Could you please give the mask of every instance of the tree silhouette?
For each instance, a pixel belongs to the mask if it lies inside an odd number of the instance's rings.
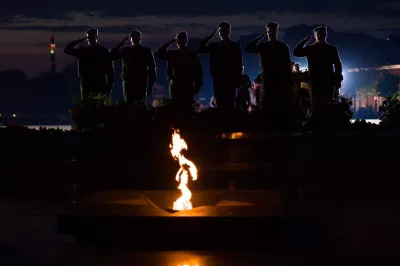
[[[400,76],[400,75],[396,75],[389,73],[384,73],[382,78],[378,81],[377,87],[377,91],[380,95],[385,96],[385,97],[390,96],[397,92],[399,88]]]

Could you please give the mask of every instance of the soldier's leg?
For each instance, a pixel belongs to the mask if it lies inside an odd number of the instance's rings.
[[[237,92],[237,95],[235,101],[235,108],[241,110],[243,109],[244,104],[244,100],[242,92],[241,93],[240,88]]]
[[[171,93],[170,93],[174,102],[175,105],[180,111],[185,112],[189,112],[193,111],[193,106],[194,102],[193,97],[194,88],[193,87],[193,83],[187,82],[175,82],[174,81],[173,86],[170,87]]]
[[[236,89],[235,85],[230,82],[226,79],[215,79],[215,77],[213,81],[214,85],[214,95],[216,99],[218,109],[219,108],[221,108],[227,110],[233,110],[235,105],[235,97]]]
[[[110,91],[106,83],[100,82],[97,80],[85,80],[81,82],[81,98],[83,99],[87,99],[98,94],[106,95],[110,95]]]
[[[223,93],[223,81],[216,78],[214,78],[213,81],[214,96],[215,100],[217,103],[217,108],[222,108],[226,105]]]
[[[146,101],[146,82],[141,80],[137,81],[123,81],[123,91],[124,101],[131,104],[135,104]]]
[[[105,82],[104,84],[100,84],[99,86],[99,90],[98,92],[104,95],[110,96],[109,95],[111,94],[111,89]]]
[[[87,89],[81,86],[81,100],[87,100],[89,95],[89,93]]]
[[[94,89],[93,91],[93,86],[89,84],[85,83],[82,82],[80,86],[81,88],[81,99],[84,100],[88,100],[90,96],[91,94],[92,96]]]
[[[328,119],[327,115],[331,107],[331,103],[333,99],[333,95],[328,92],[327,93],[327,88],[325,84],[319,83],[315,84],[315,82],[312,86],[311,96],[312,118],[312,119],[314,123],[317,128],[322,127],[328,122],[324,120]]]
[[[281,80],[269,78],[270,79],[265,79],[263,97],[262,96],[263,103],[262,107],[265,118],[269,126],[276,128],[280,128],[284,127],[287,128],[291,121],[290,101],[287,90],[290,88],[286,88]]]

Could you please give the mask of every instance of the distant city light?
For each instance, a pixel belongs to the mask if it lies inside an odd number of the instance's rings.
[[[354,72],[369,71],[373,70],[377,71],[382,70],[395,70],[400,69],[400,64],[395,64],[397,65],[389,65],[376,67],[372,67],[358,68],[348,69],[347,72]]]
[[[13,117],[16,118],[16,114],[12,114]]]

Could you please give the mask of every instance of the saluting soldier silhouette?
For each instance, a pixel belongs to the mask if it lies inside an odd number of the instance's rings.
[[[92,28],[86,31],[86,37],[71,42],[65,47],[64,52],[66,55],[75,56],[77,60],[78,70],[78,75],[80,79],[81,95],[82,99],[87,99],[90,94],[97,94],[101,93],[109,95],[112,91],[114,85],[115,77],[113,62],[109,50],[98,42],[98,29]],[[87,46],[81,45],[87,40]]]
[[[140,45],[143,39],[141,31],[134,30],[130,35],[126,37],[110,51],[112,56],[113,60],[122,60],[122,68],[121,77],[123,84],[123,90],[124,100],[129,103],[138,103],[147,101],[149,96],[152,94],[154,85],[157,77],[155,60],[151,49]],[[125,46],[125,44],[129,39],[132,45]]]
[[[241,81],[243,65],[242,52],[240,44],[230,39],[231,30],[231,26],[228,22],[224,21],[219,23],[216,30],[212,32],[209,36],[203,39],[198,50],[199,54],[210,54],[210,72],[213,79],[214,95],[217,107],[218,108],[232,110],[235,105],[235,98],[236,90],[239,86]],[[218,30],[221,41],[209,43],[215,35]]]
[[[189,109],[193,107],[194,101],[194,95],[198,94],[203,83],[202,81],[203,75],[203,69],[201,64],[200,57],[196,52],[187,47],[188,41],[188,36],[186,32],[181,32],[176,35],[176,37],[162,46],[154,55],[160,60],[167,61],[167,79],[169,83],[170,97],[177,105]],[[167,50],[172,43],[176,43],[178,50]]]
[[[249,53],[255,53],[259,54],[263,85],[260,93],[261,107],[265,112],[273,124],[291,123],[294,102],[293,97],[293,91],[290,84],[292,69],[290,55],[290,51],[288,45],[278,40],[278,30],[279,26],[276,22],[271,22],[266,25],[266,31],[253,40],[246,46],[245,51]],[[268,38],[266,41],[262,41],[262,40],[266,34]]]
[[[339,94],[339,90],[343,79],[342,70],[342,65],[337,47],[327,43],[327,26],[319,26],[313,30],[313,35],[305,38],[300,42],[297,45],[293,51],[293,55],[297,57],[306,57],[308,62],[308,66],[311,88],[312,113],[318,119],[323,119],[324,113],[329,111],[330,104]],[[315,44],[305,46],[313,38],[315,38]]]

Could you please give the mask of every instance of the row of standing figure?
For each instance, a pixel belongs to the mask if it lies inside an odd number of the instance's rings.
[[[297,120],[301,121],[308,117],[311,110],[310,83],[308,71],[302,71],[300,68],[300,63],[292,62],[292,72],[291,81],[293,92],[293,109],[297,115]],[[250,112],[259,109],[261,105],[260,96],[260,91],[263,91],[262,73],[259,73],[252,82],[250,78],[247,74],[242,74],[242,81],[237,90],[235,106],[238,109],[245,112]],[[216,98],[213,95],[210,101],[210,106],[213,108],[217,108]]]
[[[199,55],[210,54],[210,71],[213,81],[214,95],[218,108],[227,109],[234,109],[236,91],[243,83],[243,58],[240,44],[230,39],[231,25],[227,22],[220,22],[215,30],[207,37],[201,41],[199,49],[195,52],[187,47],[188,37],[186,32],[181,32],[173,39],[162,46],[154,55],[159,59],[167,62],[167,77],[170,89],[170,98],[181,105],[188,106],[193,104],[193,97],[199,92],[202,85],[203,71]],[[86,37],[69,43],[64,50],[65,54],[77,57],[82,97],[86,97],[91,93],[111,93],[114,85],[115,74],[113,60],[122,60],[122,71],[123,91],[125,102],[137,102],[147,98],[152,92],[157,77],[155,60],[151,49],[141,45],[142,35],[140,31],[134,31],[110,51],[98,43],[98,29],[89,29],[86,33]],[[270,22],[266,27],[266,31],[249,43],[245,48],[246,53],[259,54],[261,67],[260,69],[262,84],[260,92],[260,107],[267,114],[280,120],[292,120],[294,108],[293,107],[294,95],[291,79],[293,66],[288,45],[278,40],[278,32],[279,24]],[[308,61],[309,77],[311,88],[312,112],[322,114],[333,98],[337,96],[343,79],[342,72],[342,66],[337,47],[326,43],[327,29],[324,25],[314,29],[314,34],[305,38],[297,44],[293,51],[293,57],[306,57]],[[221,40],[217,42],[211,42],[218,31]],[[177,43],[178,50],[168,50],[169,45]],[[314,36],[316,43],[306,46]],[[86,39],[89,46],[81,45]],[[129,39],[132,45],[125,45]],[[266,35],[268,40],[263,41]]]

